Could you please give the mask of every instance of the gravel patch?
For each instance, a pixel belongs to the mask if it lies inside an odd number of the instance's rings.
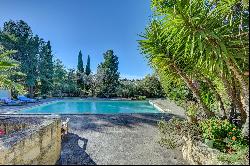
[[[157,122],[161,119],[169,120],[173,115],[169,114],[160,113],[158,114],[128,114],[84,115],[63,115],[62,119],[70,118],[69,125],[69,134],[63,138],[62,145],[61,157],[57,164],[61,164],[66,165],[66,164],[95,165],[137,165],[163,165],[167,164],[172,165],[181,165],[186,163],[182,157],[182,154],[180,150],[170,150],[160,146],[158,142],[160,138],[159,132],[157,126]]]

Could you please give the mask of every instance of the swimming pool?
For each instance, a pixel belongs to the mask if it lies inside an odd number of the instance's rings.
[[[48,104],[43,105],[34,107],[29,109],[25,109],[20,111],[18,111],[18,113],[23,114],[99,114],[130,113],[159,113],[160,111],[158,110],[147,101],[97,101],[99,100],[94,101],[74,100],[65,100],[63,101],[59,101]]]

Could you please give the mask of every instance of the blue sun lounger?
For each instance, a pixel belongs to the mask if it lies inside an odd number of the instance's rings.
[[[22,102],[13,100],[7,97],[3,97],[5,98],[0,98],[0,101],[4,103],[4,105],[13,106],[23,105],[25,103]]]
[[[37,102],[37,100],[25,97],[26,96],[18,96],[17,99],[22,102],[32,103]]]

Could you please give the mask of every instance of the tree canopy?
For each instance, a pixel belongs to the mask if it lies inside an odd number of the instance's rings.
[[[117,87],[119,84],[119,80],[118,63],[119,65],[118,57],[115,55],[114,54],[113,50],[108,50],[103,54],[104,56],[104,62],[103,62],[98,66],[97,70],[97,74],[99,77],[100,83],[98,87],[99,91],[98,96],[110,97],[115,96],[117,91]]]

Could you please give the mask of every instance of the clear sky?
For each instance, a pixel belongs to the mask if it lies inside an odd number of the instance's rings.
[[[119,71],[122,77],[133,78],[143,77],[147,74],[152,73],[152,71],[148,65],[146,60],[140,53],[137,41],[135,41],[141,38],[137,35],[143,32],[150,19],[151,14],[150,5],[150,0],[0,0],[0,26],[2,29],[4,21],[22,19],[30,25],[34,34],[37,34],[46,40],[50,40],[55,57],[61,59],[67,68],[76,68],[77,62],[77,57],[79,50],[82,50],[84,63],[86,64],[87,55],[90,55],[91,59],[91,69],[95,72],[98,64],[103,61],[103,53],[109,49],[113,49],[115,53],[119,58]]]

